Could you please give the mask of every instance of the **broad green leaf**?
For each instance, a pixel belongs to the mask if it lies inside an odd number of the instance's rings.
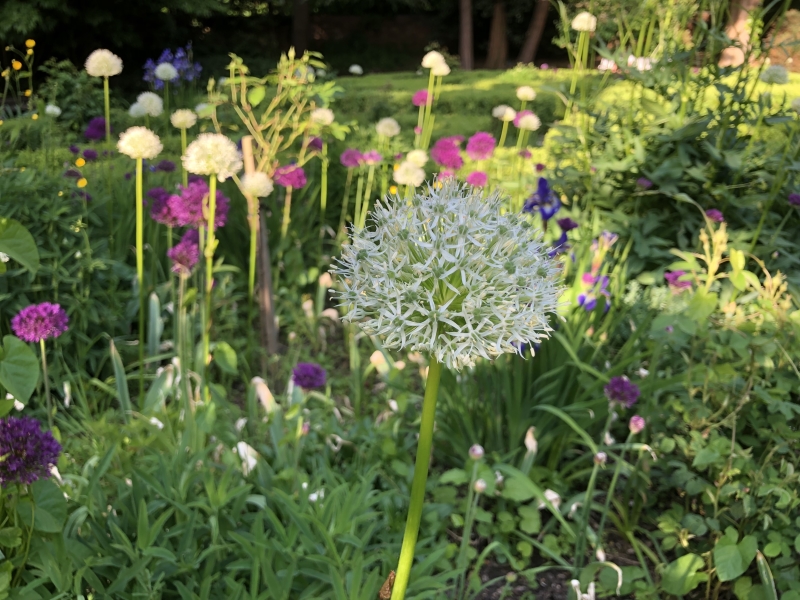
[[[230,345],[226,342],[216,342],[213,354],[214,361],[224,372],[235,375],[237,371],[238,362],[236,353]]]
[[[20,546],[22,540],[21,536],[23,531],[18,527],[5,527],[0,530],[0,547],[5,548],[14,548]]]
[[[132,409],[130,397],[127,382],[127,378],[121,358],[116,348],[113,340],[110,341],[110,351],[115,377],[118,397],[125,422],[128,422],[129,416]]]
[[[706,320],[716,309],[718,301],[718,295],[713,292],[706,292],[703,288],[699,288],[695,292],[686,310],[686,315],[698,323]]]
[[[6,254],[32,273],[35,273],[39,267],[39,255],[35,240],[28,230],[20,223],[15,220],[7,218],[0,218],[0,251]]]
[[[736,271],[740,271],[744,269],[745,263],[745,256],[743,251],[735,249],[731,249],[729,253],[730,257],[730,261],[732,268]]]
[[[746,536],[738,544],[734,542],[738,534],[730,526],[726,531],[726,535],[716,545],[713,552],[714,564],[720,581],[731,581],[743,575],[757,554],[757,540],[753,535]]]
[[[0,383],[15,398],[24,404],[28,401],[36,387],[39,375],[39,361],[36,355],[29,345],[14,336],[6,335],[3,339],[4,356],[0,362]]]
[[[707,580],[708,574],[697,572],[705,566],[703,559],[699,556],[695,554],[687,554],[670,563],[665,570],[662,579],[662,587],[668,593],[677,596],[683,596],[690,592],[703,582]]]
[[[439,484],[449,484],[460,485],[465,483],[469,480],[465,471],[461,469],[450,469],[441,475],[439,479]]]
[[[51,480],[39,480],[30,486],[35,508],[30,499],[25,498],[18,503],[17,512],[22,522],[28,528],[33,520],[34,530],[45,533],[60,533],[63,529],[67,514],[67,505],[63,493]]]
[[[254,107],[259,105],[264,99],[266,95],[266,87],[262,85],[253,87],[248,90],[247,97],[248,102]]]

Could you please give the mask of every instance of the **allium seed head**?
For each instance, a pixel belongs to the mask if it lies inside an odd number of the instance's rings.
[[[380,119],[376,124],[375,127],[378,134],[390,138],[400,134],[400,127],[396,120],[390,117]]]
[[[241,179],[241,189],[243,193],[248,194],[254,197],[264,197],[269,196],[272,192],[274,187],[273,182],[264,172],[256,172],[245,174]]]
[[[170,118],[171,124],[178,129],[188,129],[195,125],[197,120],[197,116],[195,112],[190,109],[180,109],[173,112]]]
[[[137,98],[137,103],[142,107],[146,114],[152,117],[157,117],[161,115],[163,111],[163,101],[161,97],[153,92],[142,92]]]
[[[222,134],[210,133],[203,133],[187,147],[186,151],[182,158],[184,168],[189,172],[200,175],[216,175],[219,181],[223,181],[242,169],[242,160],[241,155],[234,142]]]
[[[118,150],[131,158],[153,159],[162,151],[163,147],[159,137],[153,132],[145,127],[135,126],[130,128],[121,134],[117,146]]]
[[[119,74],[122,70],[123,64],[121,58],[106,49],[99,49],[92,52],[87,59],[85,63],[85,69],[90,76],[97,77],[109,77]]]
[[[522,101],[533,101],[536,97],[536,92],[532,87],[528,86],[522,86],[517,88],[516,93],[517,98]]]
[[[178,78],[178,71],[172,63],[168,62],[164,62],[157,65],[154,72],[156,78],[163,81],[172,81]]]

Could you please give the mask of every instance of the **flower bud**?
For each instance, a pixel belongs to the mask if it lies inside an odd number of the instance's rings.
[[[639,433],[644,429],[646,424],[644,418],[638,415],[634,415],[629,422],[629,429],[631,434],[635,435]]]
[[[538,450],[538,443],[535,437],[535,427],[530,427],[526,433],[524,442],[528,453],[531,454],[536,454]]]
[[[605,562],[606,560],[606,555],[602,547],[598,547],[596,551],[596,557],[597,561],[601,562]]]
[[[596,465],[602,466],[606,464],[607,460],[607,455],[606,453],[601,451],[601,452],[596,453],[594,456],[594,461]]]
[[[473,490],[478,494],[481,494],[485,492],[487,486],[486,482],[482,479],[479,479],[475,481]]]
[[[484,455],[484,450],[482,446],[475,444],[469,450],[469,455],[471,459],[476,461],[481,459]]]

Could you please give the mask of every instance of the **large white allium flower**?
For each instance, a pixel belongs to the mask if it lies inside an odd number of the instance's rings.
[[[153,92],[142,92],[137,98],[137,103],[142,106],[146,114],[152,117],[159,117],[163,112],[163,100],[159,95]]]
[[[517,88],[516,93],[517,98],[522,101],[533,101],[536,97],[536,92],[532,87],[528,86],[521,86]]]
[[[363,75],[363,69],[360,65],[356,64],[352,64],[348,69],[350,74],[355,75]]]
[[[400,127],[397,121],[389,116],[381,119],[376,123],[375,127],[378,134],[390,138],[400,134]]]
[[[431,69],[432,74],[435,76],[445,76],[450,74],[451,70],[449,66],[448,66],[446,62],[442,62],[442,63],[434,65]]]
[[[394,171],[393,176],[394,181],[400,185],[410,185],[417,188],[425,179],[425,170],[410,160],[405,160],[399,165],[397,170]]]
[[[154,72],[156,78],[163,81],[171,81],[177,79],[179,74],[177,70],[172,63],[164,62],[157,65]]]
[[[311,113],[309,118],[311,122],[321,126],[327,126],[332,124],[334,120],[334,114],[332,110],[328,108],[315,108]]]
[[[772,65],[763,70],[760,76],[761,81],[770,84],[780,84],[782,85],[788,83],[788,72],[786,68],[780,65]]]
[[[57,105],[51,104],[47,104],[45,108],[45,114],[50,116],[57,117],[62,114],[62,110]]]
[[[197,120],[197,116],[195,112],[190,109],[179,109],[174,111],[170,117],[171,124],[178,129],[188,129],[195,125]]]
[[[596,30],[597,18],[590,13],[585,11],[583,11],[574,17],[571,23],[571,28],[576,31],[581,32],[593,32]]]
[[[499,105],[494,107],[492,111],[492,116],[502,121],[509,122],[513,121],[516,116],[516,111],[512,108],[506,105]]]
[[[245,174],[241,179],[241,189],[243,193],[256,197],[265,197],[271,194],[274,187],[272,179],[265,173],[261,172],[256,172],[249,174]]]
[[[135,126],[130,128],[121,134],[117,146],[118,150],[131,158],[138,159],[153,159],[162,151],[163,146],[158,135],[145,127],[139,126]]]
[[[354,231],[352,243],[345,246],[334,272],[342,278],[342,291],[335,293],[341,305],[347,308],[346,320],[359,322],[365,333],[382,337],[386,348],[428,353],[451,369],[473,365],[478,357],[489,359],[504,353],[519,353],[523,344],[536,344],[549,335],[548,315],[557,311],[559,293],[559,267],[536,231],[515,214],[501,212],[502,199],[497,192],[485,198],[481,192],[448,178],[441,187],[431,186],[407,202],[387,199],[376,204],[369,227]]]
[[[541,121],[537,115],[533,113],[522,115],[519,121],[518,128],[523,130],[534,131],[538,130],[541,126]]]
[[[424,55],[421,63],[422,67],[431,69],[438,65],[446,63],[444,56],[440,53],[436,51],[431,51]]]
[[[85,63],[85,69],[90,76],[99,77],[109,77],[119,74],[122,70],[123,64],[121,58],[110,51],[106,49],[99,49],[92,52],[87,59]]]
[[[427,164],[429,158],[427,152],[421,149],[417,149],[409,152],[406,157],[407,161],[421,168]]]
[[[138,102],[134,102],[129,108],[128,113],[132,118],[139,118],[144,117],[147,113],[143,105]]]
[[[203,133],[187,147],[186,151],[182,158],[183,167],[189,172],[200,175],[216,175],[219,181],[223,181],[242,169],[242,157],[234,142],[222,134],[212,133]]]
[[[795,98],[791,103],[791,106],[793,110],[800,114],[800,97],[797,97],[799,98]]]

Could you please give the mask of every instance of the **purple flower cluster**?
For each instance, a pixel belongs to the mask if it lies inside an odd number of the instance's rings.
[[[40,479],[49,478],[51,467],[56,464],[62,448],[49,431],[42,431],[39,422],[31,417],[8,417],[0,420],[0,455],[4,458],[0,463],[0,481],[4,486],[11,483],[24,484],[30,484]]]
[[[307,183],[307,179],[304,170],[300,167],[294,164],[289,164],[277,168],[274,173],[274,182],[283,187],[291,187],[297,189],[304,187]]]
[[[547,221],[553,217],[561,207],[561,203],[558,197],[550,187],[546,178],[540,177],[538,181],[537,190],[526,201],[523,208],[525,212],[539,211],[543,221]]]
[[[306,390],[324,387],[326,383],[326,371],[319,365],[315,363],[298,363],[293,370],[292,376],[294,384]]]
[[[485,187],[487,183],[488,177],[486,173],[482,171],[475,171],[466,176],[466,182],[472,186],[481,188]]]
[[[21,310],[11,321],[11,327],[17,337],[27,342],[37,343],[41,340],[45,340],[58,337],[68,330],[69,317],[59,304],[45,302],[29,306]]]
[[[495,138],[490,134],[486,132],[478,132],[469,138],[466,148],[467,155],[473,160],[488,160],[492,155],[496,146]]]
[[[87,162],[91,162],[97,160],[98,156],[98,152],[96,150],[92,149],[85,149],[83,152],[83,157]]]
[[[720,223],[725,221],[724,216],[722,212],[717,209],[709,209],[705,211],[705,215],[712,221]]]
[[[417,107],[426,106],[428,99],[428,93],[426,89],[421,89],[414,93],[412,100],[413,105]]]
[[[149,165],[149,170],[152,172],[174,172],[176,168],[175,162],[168,160],[164,159],[153,165]]]
[[[628,408],[632,407],[637,401],[640,395],[640,391],[637,385],[633,383],[625,376],[617,376],[612,378],[604,388],[605,394],[610,403],[617,403],[623,405]]]
[[[636,182],[637,186],[641,188],[646,190],[651,188],[653,186],[653,182],[648,179],[644,177],[640,177]]]
[[[189,229],[182,237],[178,244],[169,250],[166,255],[173,261],[172,270],[175,273],[188,275],[198,262],[200,254],[199,249],[199,234],[197,229]]]
[[[170,82],[176,85],[180,85],[182,81],[192,81],[198,78],[202,70],[201,64],[192,61],[192,53],[191,42],[184,48],[178,48],[174,53],[169,49],[165,49],[156,61],[148,59],[144,66],[145,73],[143,79],[153,85],[156,90],[162,89],[165,83],[155,76],[156,67],[160,64],[165,63],[170,63],[174,66],[178,73],[177,79]]]
[[[340,157],[340,161],[343,166],[347,168],[354,168],[359,166],[363,160],[362,155],[358,150],[353,148],[349,148],[342,153]]]
[[[323,139],[317,136],[313,136],[309,138],[307,144],[307,148],[312,151],[321,152],[323,148]]]
[[[172,213],[170,209],[169,199],[171,195],[168,191],[161,187],[151,188],[146,195],[153,200],[150,212],[152,219],[159,223],[172,227],[178,226],[178,221]],[[144,200],[146,206],[148,200]]]
[[[460,169],[463,165],[463,159],[460,154],[460,144],[463,140],[463,136],[452,136],[450,137],[442,138],[437,141],[431,149],[430,155],[434,162],[442,167],[455,170]]]
[[[203,178],[191,178],[188,185],[179,187],[179,194],[172,194],[167,201],[167,208],[170,218],[174,218],[174,225],[196,228],[207,226],[207,217],[209,189],[208,185]],[[223,195],[221,191],[217,191],[216,196],[215,219],[215,228],[221,228],[226,224],[229,207],[229,199]]]
[[[788,201],[790,205],[796,206],[800,206],[800,193],[790,193],[788,197]]]
[[[664,276],[671,290],[678,293],[684,290],[692,287],[692,282],[689,280],[680,279],[687,273],[681,270],[675,270],[677,271],[666,272]]]
[[[96,117],[91,119],[84,132],[84,136],[88,139],[93,140],[101,140],[105,138],[105,129],[106,123],[104,117]]]
[[[379,152],[375,150],[371,150],[366,152],[362,155],[362,159],[366,165],[375,165],[380,163],[384,159]]]

